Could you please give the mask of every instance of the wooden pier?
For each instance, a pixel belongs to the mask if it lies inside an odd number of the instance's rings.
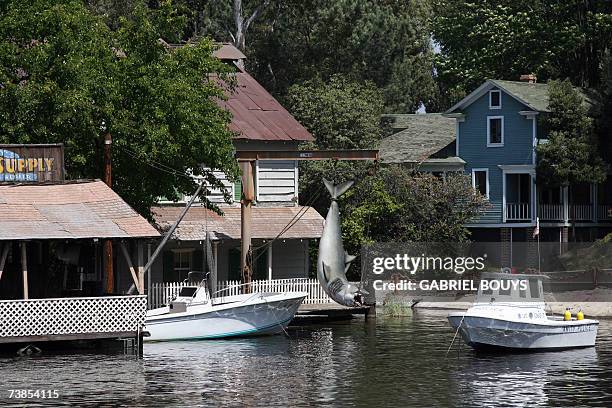
[[[291,324],[296,325],[344,320],[348,320],[359,315],[363,315],[367,317],[371,317],[375,316],[374,306],[350,307],[345,306],[335,303],[323,303],[321,304],[302,304],[299,309],[297,314]]]

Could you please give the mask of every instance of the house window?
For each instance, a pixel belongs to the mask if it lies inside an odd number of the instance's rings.
[[[188,278],[188,274],[192,269],[192,259],[193,249],[177,249],[172,251],[173,255],[173,273],[175,281],[182,281]]]
[[[497,90],[493,90],[489,92],[489,108],[492,109],[501,109],[501,91]]]
[[[472,169],[472,182],[473,188],[486,198],[489,198],[489,188],[488,169]]]
[[[504,142],[504,120],[503,116],[489,116],[487,119],[487,147],[499,147],[503,146]]]

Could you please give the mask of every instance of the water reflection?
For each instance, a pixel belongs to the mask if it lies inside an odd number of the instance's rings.
[[[87,354],[77,355],[45,355],[27,358],[0,358],[2,402],[6,402],[7,389],[59,389],[61,396],[60,401],[46,401],[50,406],[59,403],[83,406],[264,406],[268,407],[307,406],[564,406],[590,405],[612,406],[612,368],[608,363],[612,355],[612,322],[602,321],[597,348],[557,352],[503,355],[497,354],[477,354],[465,346],[459,350],[457,344],[446,359],[445,355],[453,334],[445,320],[446,313],[421,313],[405,319],[384,319],[294,328],[290,330],[291,338],[280,336],[223,341],[157,343],[145,345],[145,356],[141,360],[132,356]],[[25,401],[13,401],[15,406],[22,406]]]

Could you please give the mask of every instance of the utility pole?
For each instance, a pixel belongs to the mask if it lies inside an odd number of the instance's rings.
[[[114,282],[113,259],[113,253],[112,240],[106,239],[103,243],[105,272],[106,280],[106,294],[114,294]],[[112,139],[110,133],[106,133],[104,137],[104,181],[112,190],[112,172],[111,153]]]

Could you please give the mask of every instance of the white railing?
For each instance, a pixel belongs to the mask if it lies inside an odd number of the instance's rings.
[[[603,205],[599,205],[598,208],[598,219],[601,220],[612,220],[612,204],[605,204]]]
[[[592,220],[592,214],[593,205],[589,204],[584,205],[571,205],[570,207],[569,218],[573,220],[588,220],[588,221]]]
[[[564,221],[564,204],[539,204],[538,215],[541,220],[548,221]]]
[[[19,337],[86,334],[93,333],[117,333],[136,332],[142,329],[146,312],[146,296],[117,296],[115,297],[59,298],[49,299],[7,300],[0,301],[0,337]]]
[[[530,209],[530,203],[506,203],[506,220],[510,221],[527,220],[531,220]]]
[[[325,292],[319,283],[317,279],[295,278],[293,279],[257,280],[252,282],[252,292],[307,292],[308,296],[304,299],[303,304],[321,304],[334,302]],[[195,285],[194,283],[178,282],[164,282],[151,284],[151,291],[148,295],[148,299],[149,308],[156,308],[166,305],[171,299],[177,295],[182,287]],[[241,281],[236,280],[234,281],[222,281],[217,283],[217,289],[222,296],[232,296],[241,294],[244,286]]]

